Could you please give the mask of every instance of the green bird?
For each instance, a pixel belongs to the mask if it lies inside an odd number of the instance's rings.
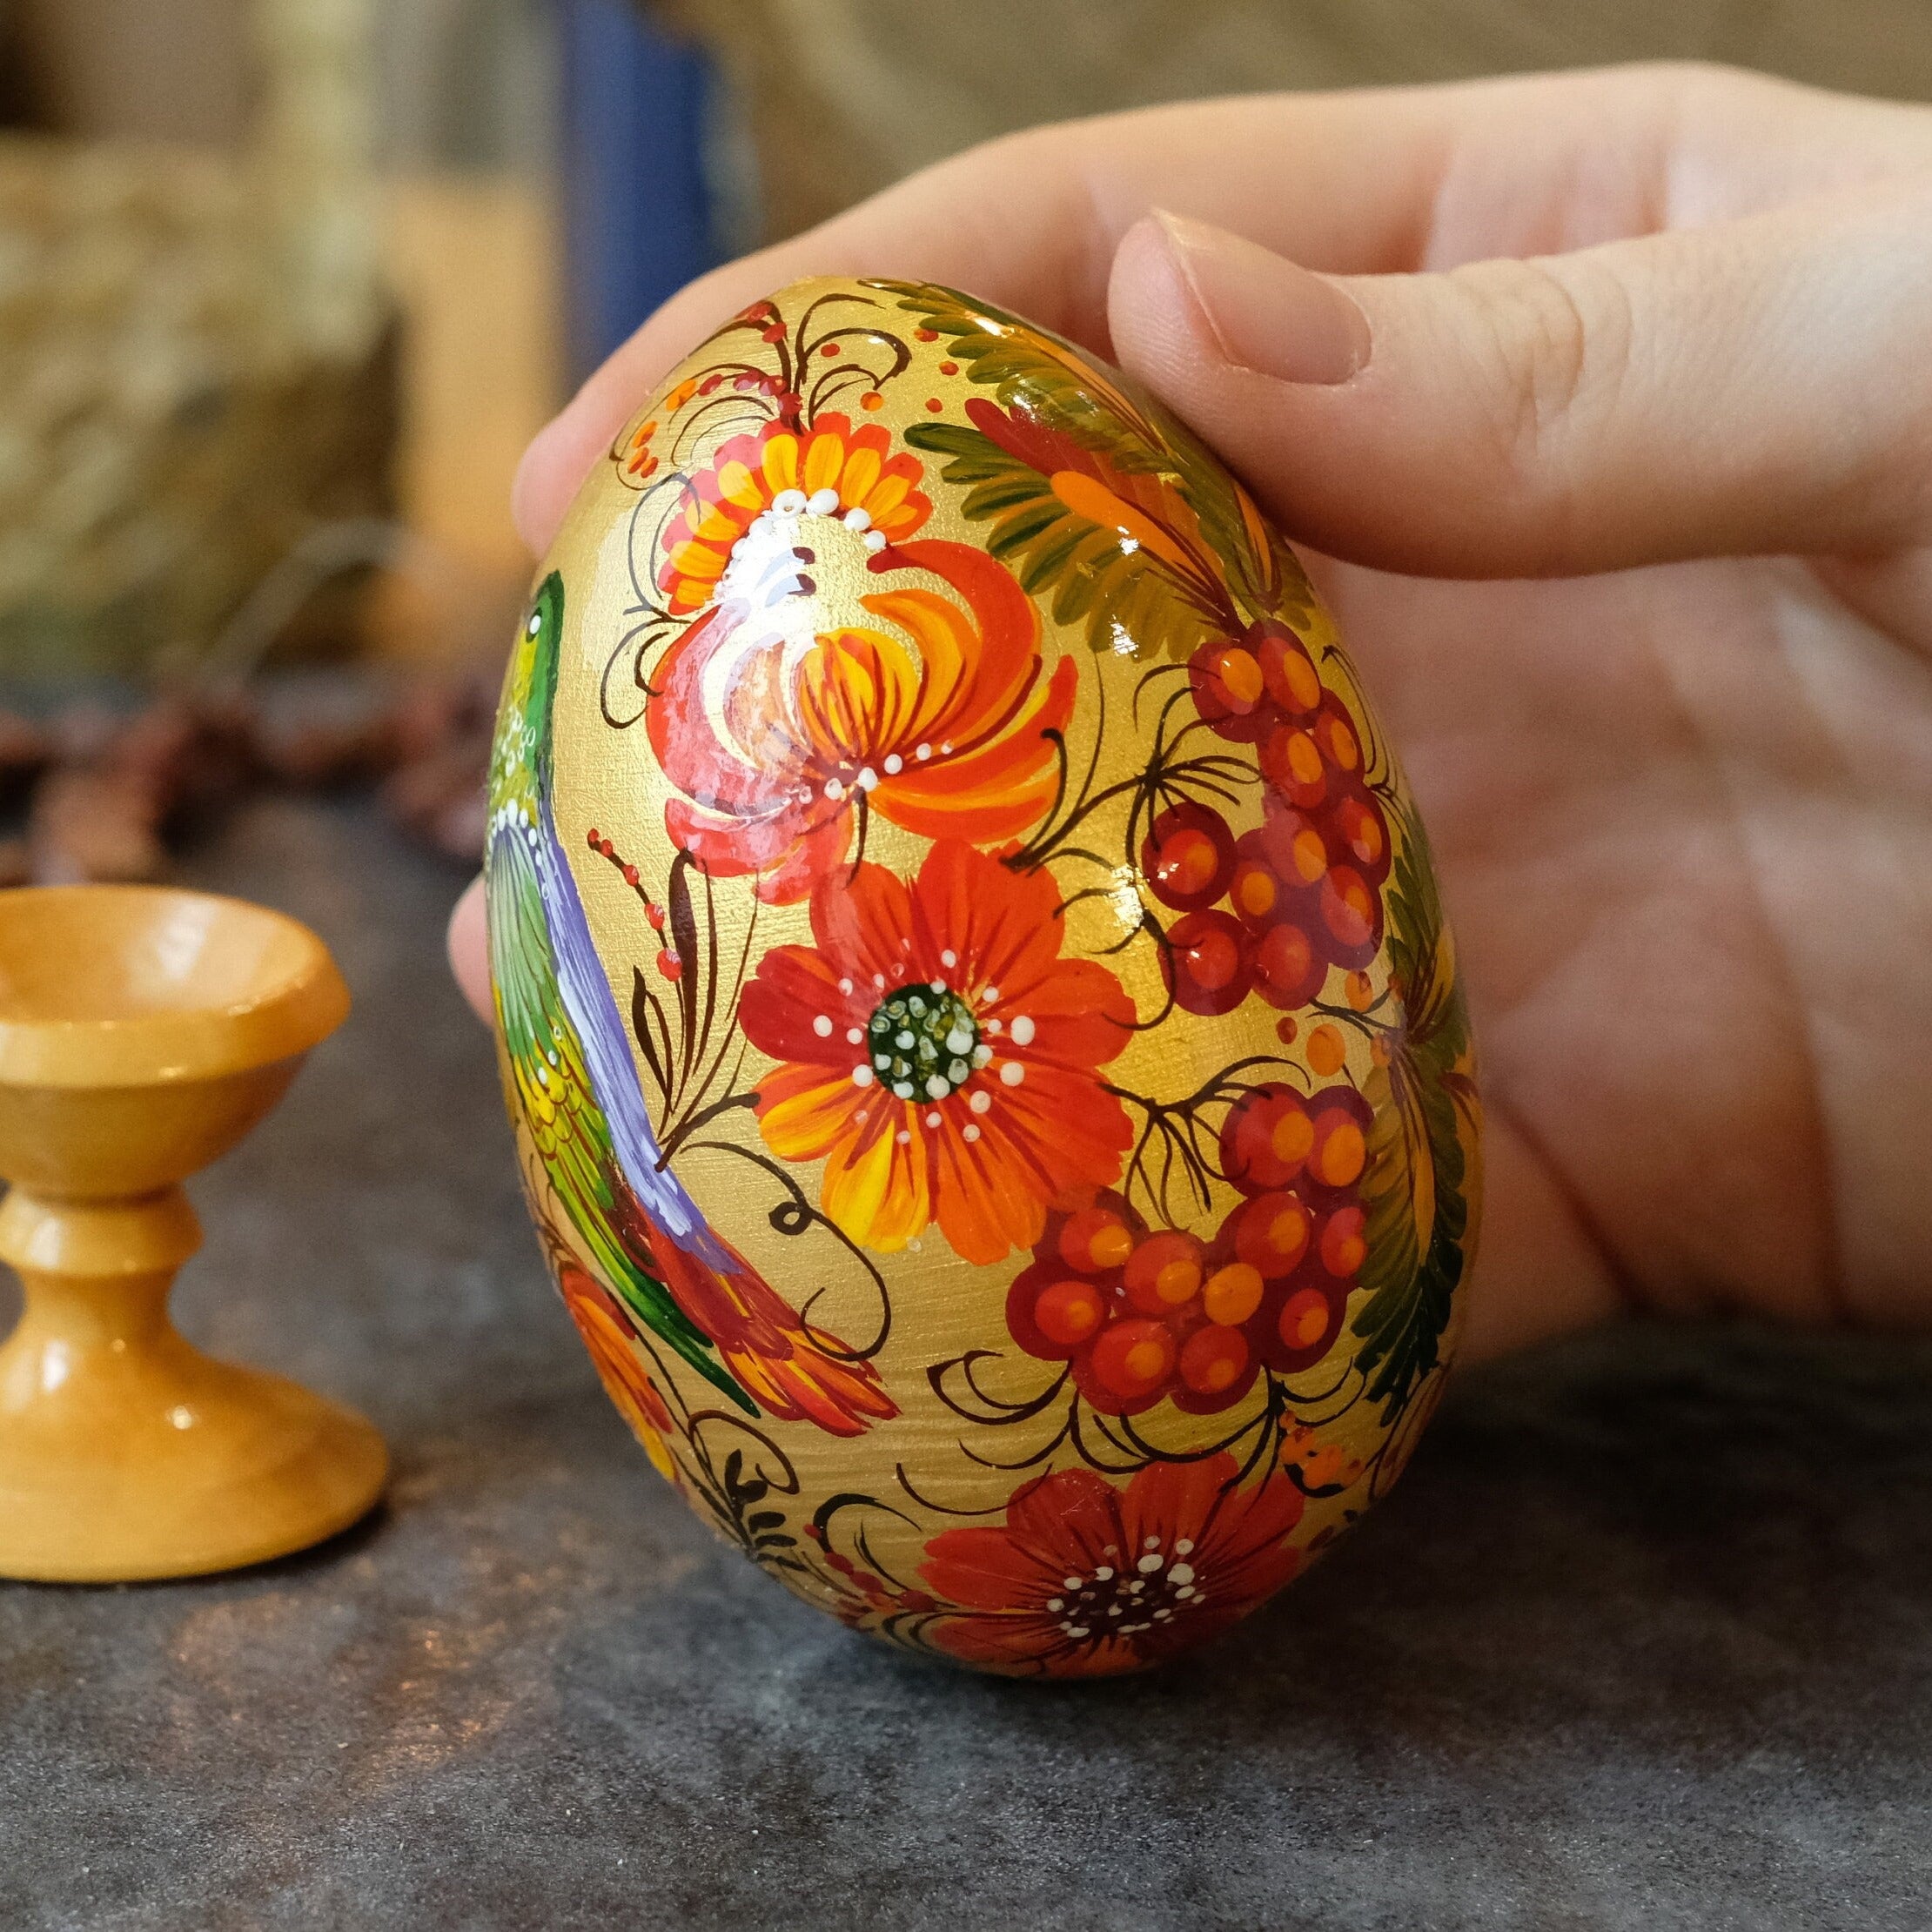
[[[564,584],[554,571],[540,584],[512,655],[490,764],[486,882],[489,953],[507,1098],[526,1123],[551,1187],[598,1271],[638,1328],[655,1335],[747,1412],[810,1421],[847,1436],[897,1412],[869,1365],[808,1324],[711,1226],[661,1155],[618,1007],[599,958],[553,819],[552,730],[564,623]]]

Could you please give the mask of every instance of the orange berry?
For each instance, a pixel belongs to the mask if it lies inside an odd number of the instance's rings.
[[[1279,896],[1278,883],[1272,874],[1261,865],[1245,862],[1238,870],[1232,886],[1231,896],[1238,910],[1251,918],[1263,919],[1272,910]]]
[[[1366,972],[1358,969],[1347,974],[1345,984],[1346,1002],[1355,1011],[1364,1011],[1372,1003],[1374,996],[1372,984]]]
[[[1223,1267],[1209,1278],[1202,1291],[1203,1308],[1212,1322],[1233,1327],[1250,1318],[1259,1305],[1265,1288],[1261,1272],[1249,1263],[1238,1261]]]
[[[1270,1135],[1270,1148],[1276,1159],[1290,1168],[1300,1165],[1312,1150],[1315,1137],[1313,1123],[1298,1104],[1291,1104],[1278,1115]]]
[[[1309,1064],[1314,1072],[1324,1078],[1334,1076],[1340,1070],[1346,1059],[1346,1045],[1340,1030],[1334,1024],[1325,1022],[1313,1028],[1309,1034],[1305,1050]]]
[[[1251,710],[1262,695],[1265,687],[1260,666],[1251,654],[1238,647],[1230,647],[1218,653],[1213,661],[1213,675],[1242,712]]]

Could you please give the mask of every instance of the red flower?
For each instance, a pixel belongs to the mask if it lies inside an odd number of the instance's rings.
[[[911,884],[869,862],[817,887],[809,910],[815,947],[778,946],[767,952],[741,1002],[741,1027],[755,1048],[782,1063],[760,1083],[759,1120],[767,1145],[785,1160],[825,1159],[822,1208],[852,1240],[879,1251],[898,1250],[936,1219],[956,1252],[986,1265],[1040,1239],[1049,1202],[1070,1189],[1104,1185],[1117,1177],[1132,1130],[1120,1103],[1103,1091],[1094,1070],[1124,1048],[1136,1012],[1115,976],[1095,962],[1062,959],[1058,889],[1044,869],[1022,874],[957,841],[936,843]]]
[[[963,1661],[1014,1674],[1101,1676],[1145,1667],[1212,1635],[1258,1607],[1296,1574],[1302,1557],[1285,1540],[1303,1514],[1303,1496],[1289,1479],[1276,1472],[1244,1490],[1233,1457],[1224,1452],[1201,1462],[1150,1464],[1122,1491],[1086,1468],[1055,1472],[1025,1485],[1009,1500],[1004,1527],[950,1528],[929,1542],[921,1576],[953,1612],[935,1625],[932,1640]]]
[[[1019,835],[1050,805],[1059,768],[1054,738],[1071,715],[1077,669],[1070,657],[1042,687],[1038,615],[1008,570],[968,545],[930,540],[867,555],[852,530],[828,514],[773,512],[735,547],[721,598],[668,649],[654,670],[647,728],[664,773],[685,796],[666,805],[669,837],[714,876],[757,875],[759,896],[776,904],[796,902],[845,856],[861,803],[914,834],[992,844]]]

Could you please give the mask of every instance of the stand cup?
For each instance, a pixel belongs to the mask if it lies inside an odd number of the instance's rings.
[[[221,1571],[303,1549],[357,1520],[379,1498],[388,1467],[382,1439],[367,1420],[283,1379],[212,1359],[189,1345],[169,1323],[166,1301],[176,1271],[200,1245],[200,1227],[179,1183],[237,1144],[279,1101],[305,1057],[347,1014],[348,994],[321,941],[298,922],[242,902],[162,888],[82,886],[0,891],[0,1174],[12,1187],[0,1208],[0,1258],[18,1271],[25,1290],[24,1316],[0,1349],[0,1577],[53,1581],[130,1581]]]

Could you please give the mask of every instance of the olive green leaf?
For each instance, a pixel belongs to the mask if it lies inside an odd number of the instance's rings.
[[[994,391],[1005,431],[986,435],[987,418],[967,406],[981,437],[950,424],[919,425],[906,433],[909,443],[947,459],[946,480],[978,486],[964,507],[969,517],[999,518],[996,543],[1023,556],[1033,590],[1079,580],[1063,617],[1085,615],[1093,647],[1160,649],[1182,656],[1210,635],[1226,635],[1255,617],[1306,614],[1313,595],[1296,559],[1266,525],[1245,493],[1180,421],[1115,372],[1056,336],[941,286],[873,282],[946,342],[973,382]],[[1084,476],[1124,502],[1132,513],[1120,520],[1093,490],[1051,487],[1059,478]],[[1143,543],[1150,521],[1185,557],[1183,562]],[[1128,594],[1126,583],[1164,574],[1171,583]],[[1113,596],[1130,596],[1127,610],[1114,605]]]
[[[989,523],[987,547],[1012,567],[1029,594],[1051,598],[1051,614],[1058,624],[1084,623],[1093,649],[1164,653],[1184,659],[1205,641],[1237,634],[1244,626],[1188,505],[1158,476],[1120,470],[1103,453],[1085,448],[1066,433],[975,397],[965,405],[969,423],[918,425],[906,433],[912,446],[942,459],[943,478],[967,492],[961,506],[968,519]]]
[[[1370,1399],[1385,1402],[1385,1423],[1393,1425],[1418,1381],[1434,1369],[1463,1273],[1470,1226],[1471,1161],[1479,1116],[1466,1015],[1456,975],[1452,940],[1445,924],[1423,835],[1412,812],[1397,808],[1402,834],[1388,898],[1390,979],[1403,1005],[1405,1023],[1389,1038],[1390,1056],[1363,1086],[1374,1116],[1363,1188],[1367,1208],[1367,1257],[1360,1278],[1371,1298],[1352,1323]]]

